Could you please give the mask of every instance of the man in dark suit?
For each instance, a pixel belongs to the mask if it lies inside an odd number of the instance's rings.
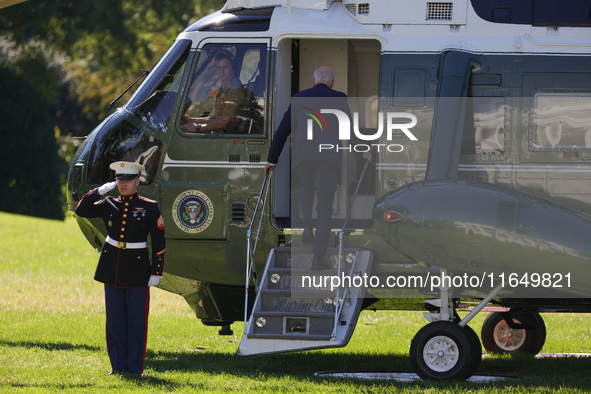
[[[87,193],[81,200],[75,210],[76,214],[82,217],[99,217],[103,219],[108,235],[102,248],[94,279],[104,284],[106,313],[106,329],[107,349],[112,367],[111,374],[126,371],[142,374],[144,369],[149,307],[149,286],[158,285],[163,269],[165,247],[164,220],[156,202],[138,195],[139,173],[146,170],[140,164],[122,161],[113,163],[109,167],[116,172],[116,181],[105,184]],[[120,196],[116,198],[109,196],[97,202],[99,198],[117,186]],[[152,245],[152,257],[151,263],[146,241],[149,233]]]
[[[265,173],[270,174],[277,164],[278,159],[291,132],[295,131],[291,162],[292,170],[297,172],[300,180],[300,202],[304,223],[304,229],[301,242],[313,244],[312,270],[320,270],[328,267],[324,259],[330,235],[331,226],[332,206],[335,192],[340,180],[341,164],[342,163],[339,136],[339,126],[336,115],[321,116],[321,109],[337,109],[351,118],[346,94],[332,89],[334,82],[334,73],[329,67],[320,67],[314,71],[313,87],[302,91],[294,95],[292,101],[275,133],[268,157],[268,163],[265,168]],[[315,237],[313,233],[312,212],[315,190],[317,195],[316,211],[317,215]],[[313,137],[308,130],[310,120],[314,128]],[[321,146],[325,147],[332,146],[332,149],[320,149]]]

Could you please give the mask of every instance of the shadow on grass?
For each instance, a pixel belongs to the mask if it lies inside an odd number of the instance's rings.
[[[374,380],[313,376],[317,372],[343,372],[347,371],[388,372],[412,372],[408,355],[400,354],[338,353],[328,353],[316,351],[259,357],[241,358],[233,354],[212,353],[210,350],[198,353],[148,352],[146,366],[157,372],[171,371],[216,374],[222,373],[236,376],[240,378],[261,379],[289,376],[295,379],[335,382],[347,381],[361,388],[366,386],[437,387],[459,386],[468,388],[489,386],[506,387],[519,386],[523,388],[578,388],[586,391],[591,389],[591,375],[586,372],[591,370],[591,358],[560,358],[536,359],[529,355],[495,356],[484,358],[476,374],[482,375],[501,375],[522,377],[518,380],[494,381],[481,383],[469,382],[446,382],[432,381],[396,382],[389,380]]]
[[[518,391],[571,390],[591,391],[591,358],[576,358],[572,357],[536,359],[526,355],[502,356],[490,356],[483,359],[477,374],[509,375],[523,377],[519,380],[495,381],[482,383],[466,382],[443,382],[427,381],[397,382],[389,380],[374,380],[313,376],[317,372],[351,372],[355,371],[378,372],[411,372],[409,357],[404,354],[356,353],[340,349],[336,351],[312,351],[260,357],[241,358],[231,353],[216,353],[211,350],[205,350],[201,352],[155,352],[148,349],[146,356],[146,367],[149,372],[142,377],[125,373],[120,376],[130,382],[137,382],[138,386],[148,384],[179,387],[178,375],[173,376],[168,373],[225,374],[243,379],[274,382],[285,377],[303,382],[315,382],[322,385],[345,384],[351,387],[363,390],[372,387],[398,387],[413,390],[417,388],[428,388],[447,389],[451,388],[474,389],[491,386],[511,392],[515,387],[520,387]],[[74,351],[105,352],[101,347],[80,344],[34,341],[0,341],[0,347],[38,348],[47,351]],[[61,385],[53,383],[46,386],[55,388]],[[88,387],[84,384],[76,387],[81,388]],[[17,387],[28,387],[17,383]],[[35,387],[44,387],[36,383]],[[64,389],[72,386],[64,385]],[[188,387],[193,383],[187,382]]]
[[[77,351],[81,350],[94,351],[100,351],[102,347],[96,346],[91,346],[83,344],[57,343],[52,342],[30,341],[0,341],[0,347],[4,346],[9,347],[21,347],[29,349],[30,348],[37,348],[45,350],[56,351]]]

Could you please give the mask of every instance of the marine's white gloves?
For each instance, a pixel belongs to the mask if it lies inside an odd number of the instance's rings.
[[[98,191],[101,196],[105,194],[113,189],[117,186],[118,182],[116,179],[115,181],[104,184],[103,185],[99,187]]]
[[[157,286],[159,283],[161,277],[155,275],[151,275],[148,282],[148,286]]]

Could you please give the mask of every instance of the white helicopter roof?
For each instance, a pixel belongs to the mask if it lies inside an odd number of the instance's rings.
[[[291,7],[296,8],[307,9],[324,10],[328,9],[334,0],[228,0],[222,10],[223,11],[240,8],[253,9],[260,8],[281,6],[289,8]]]
[[[333,2],[341,3],[351,16],[362,24],[453,24],[460,25],[466,23],[466,13],[468,5],[468,0],[449,0],[444,2],[397,0],[228,0],[224,6],[223,11],[238,9],[252,9],[270,7],[283,7],[291,9],[328,10]]]
[[[228,0],[223,11],[274,7],[269,30],[278,42],[288,32],[291,37],[353,37],[380,40],[383,52],[438,52],[450,49],[487,52],[544,53],[569,53],[586,54],[591,53],[591,37],[589,33],[591,27],[534,25],[528,24],[494,23],[483,19],[476,13],[470,0],[447,0],[436,2],[429,0]],[[179,37],[191,37],[188,33]]]

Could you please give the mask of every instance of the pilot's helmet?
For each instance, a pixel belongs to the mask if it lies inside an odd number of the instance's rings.
[[[109,167],[116,173],[116,179],[122,179],[127,180],[134,179],[138,177],[141,171],[145,171],[145,167],[143,165],[133,162],[119,161],[112,163]]]

